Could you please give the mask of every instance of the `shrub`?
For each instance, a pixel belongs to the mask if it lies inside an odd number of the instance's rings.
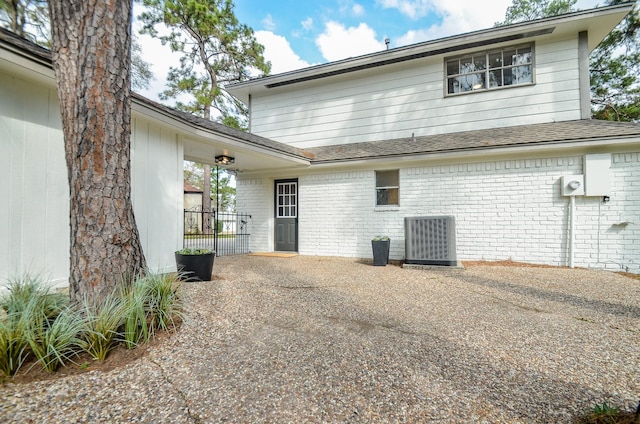
[[[30,352],[34,353],[31,344],[36,341],[35,337],[38,332],[56,318],[68,305],[68,297],[59,293],[51,293],[49,286],[44,283],[40,277],[28,274],[24,274],[18,277],[9,279],[7,287],[8,292],[0,297],[0,306],[4,312],[0,322],[0,371],[7,376],[14,375],[19,369],[27,358]]]
[[[52,321],[49,317],[42,319],[41,325],[35,325],[30,328],[27,334],[29,347],[39,363],[43,366],[46,371],[51,372],[55,371],[58,367],[68,361],[72,362],[72,357],[82,350],[86,350],[86,343],[82,336],[85,328],[85,320],[79,311],[70,306],[66,306]]]
[[[138,279],[129,287],[123,290],[124,305],[124,339],[126,347],[132,349],[141,342],[147,342],[156,329],[167,330],[175,326],[174,317],[181,317],[183,309],[181,298],[177,294],[179,283],[174,276],[155,274],[147,274],[146,276]]]
[[[3,375],[8,377],[13,375],[20,369],[28,354],[27,348],[28,344],[25,335],[26,324],[24,319],[20,319],[18,315],[14,313],[8,314],[5,313],[0,319],[0,371]]]
[[[150,329],[152,332],[156,329],[168,331],[176,326],[174,319],[183,317],[183,305],[182,300],[178,294],[179,281],[176,278],[169,275],[150,274],[137,282],[146,286],[146,308]]]
[[[67,295],[52,292],[39,278],[26,275],[9,281],[8,292],[0,297],[0,373],[6,376],[14,376],[31,354],[48,372],[53,372],[61,365],[73,361],[74,356],[83,351],[88,352],[94,359],[103,360],[119,341],[124,341],[126,348],[133,348],[149,339],[156,330],[169,330],[176,326],[175,319],[183,316],[183,305],[178,293],[178,283],[175,276],[150,274],[134,281],[129,285],[122,284],[116,292],[94,305],[85,300],[83,305],[70,305]]]
[[[86,344],[86,350],[94,360],[104,360],[112,349],[115,347],[118,340],[118,331],[124,321],[125,304],[122,298],[112,293],[97,305],[91,305],[85,297],[84,304],[85,326],[84,333]]]

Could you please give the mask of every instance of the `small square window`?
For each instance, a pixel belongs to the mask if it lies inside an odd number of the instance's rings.
[[[380,206],[399,205],[399,170],[392,170],[390,171],[376,171],[376,206]]]

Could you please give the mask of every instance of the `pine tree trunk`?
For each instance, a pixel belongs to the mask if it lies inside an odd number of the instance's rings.
[[[131,202],[130,151],[131,115],[130,92],[130,58],[132,5],[130,0],[52,0],[49,2],[53,47],[53,61],[60,101],[70,193],[70,296],[72,300],[81,300],[84,296],[97,301],[112,291],[123,279],[128,282],[146,269],[146,261],[142,251]]]

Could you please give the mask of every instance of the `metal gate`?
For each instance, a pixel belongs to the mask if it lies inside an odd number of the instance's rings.
[[[184,210],[184,229],[183,248],[189,248],[210,249],[216,252],[216,256],[225,256],[249,253],[250,221],[252,215],[241,213],[219,213],[215,211],[205,212],[200,205]]]

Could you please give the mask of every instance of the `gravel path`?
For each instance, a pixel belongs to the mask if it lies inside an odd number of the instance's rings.
[[[350,259],[315,257],[278,258],[253,256],[215,258],[216,281],[184,285],[190,315],[179,332],[142,358],[121,369],[103,373],[95,371],[54,381],[0,387],[0,422],[26,423],[105,422],[203,423],[218,422],[445,422],[528,423],[571,422],[573,417],[604,401],[627,410],[635,409],[640,393],[640,281],[607,272],[578,269],[473,266],[463,270],[434,271],[373,266]]]

